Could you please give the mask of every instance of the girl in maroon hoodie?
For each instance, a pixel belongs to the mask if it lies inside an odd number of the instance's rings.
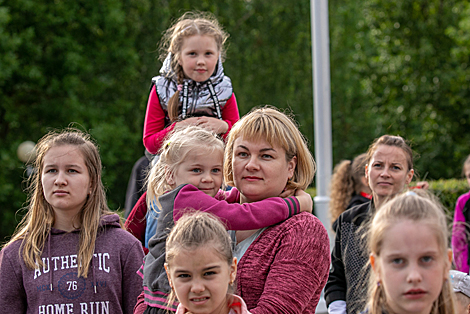
[[[118,215],[112,213],[108,208],[104,190],[101,180],[101,162],[97,147],[86,134],[75,130],[66,130],[60,133],[52,132],[43,137],[37,144],[36,171],[33,176],[29,192],[28,211],[11,240],[5,245],[0,253],[0,310],[10,313],[131,313],[137,296],[141,290],[142,280],[135,272],[141,264],[144,255],[139,241],[123,229]]]

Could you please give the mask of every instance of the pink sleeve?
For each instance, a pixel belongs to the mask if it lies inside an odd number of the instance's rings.
[[[265,282],[263,292],[255,308],[249,309],[252,314],[289,314],[303,313],[308,306],[317,305],[323,288],[328,278],[330,263],[329,238],[326,229],[318,219],[310,214],[304,213],[305,218],[300,222],[292,226],[280,242],[275,254],[275,258],[270,266],[268,275]],[[310,309],[309,313],[314,311]]]
[[[240,118],[237,104],[234,92],[231,97],[227,102],[223,108],[222,113],[222,118],[228,125],[228,129],[226,133],[221,136],[225,139],[233,126]]]
[[[466,194],[458,198],[456,205],[454,215],[453,227],[452,236],[452,246],[454,258],[454,262],[457,270],[468,273],[469,269],[468,260],[468,244],[466,231],[465,218],[463,212],[463,208],[468,198]]]
[[[173,130],[174,124],[171,125],[165,128],[165,119],[166,115],[161,106],[159,100],[158,96],[156,92],[155,85],[153,85],[151,89],[148,101],[146,114],[144,124],[144,130],[143,141],[144,145],[149,152],[153,154],[156,154],[160,148],[163,141],[166,135],[172,130]]]
[[[218,200],[200,191],[192,185],[188,184],[181,189],[175,199],[173,215],[175,222],[179,219],[188,208],[212,213],[221,219],[226,225],[228,230],[252,230],[270,226],[283,221],[291,216],[300,212],[300,206],[297,198],[293,197],[284,198],[276,197],[266,199],[258,202],[241,204],[235,203],[229,203],[224,200]]]

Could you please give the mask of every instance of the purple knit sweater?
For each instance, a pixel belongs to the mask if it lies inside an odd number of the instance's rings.
[[[238,264],[237,277],[237,285],[238,293],[245,301],[249,311],[253,314],[272,314],[276,313],[283,314],[315,313],[315,309],[319,300],[321,291],[326,283],[330,265],[330,255],[328,234],[322,223],[314,215],[307,213],[302,213],[292,217],[281,223],[268,228],[250,245]]]

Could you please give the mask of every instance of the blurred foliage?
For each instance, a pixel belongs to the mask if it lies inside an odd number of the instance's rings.
[[[22,184],[24,165],[17,159],[16,150],[19,144],[26,140],[36,141],[50,130],[64,128],[72,123],[75,127],[90,132],[99,144],[104,166],[103,182],[109,189],[108,197],[112,208],[117,208],[123,203],[128,177],[134,160],[144,152],[141,140],[143,115],[145,111],[145,92],[148,85],[141,77],[142,62],[139,57],[140,44],[139,39],[143,26],[140,17],[149,9],[149,1],[117,1],[113,0],[87,1],[40,1],[19,0],[0,3],[0,154],[2,170],[0,180],[0,239],[12,232],[21,215],[15,216],[15,212],[23,206],[26,199]]]
[[[453,213],[455,209],[456,202],[459,196],[468,192],[469,188],[468,184],[466,180],[454,179],[449,179],[447,180],[443,179],[434,181],[430,181],[430,185],[429,189],[433,194],[437,196],[444,206],[453,217]]]
[[[415,168],[428,179],[451,178],[459,175],[463,161],[470,152],[468,145],[470,141],[470,108],[468,104],[470,75],[468,67],[470,31],[469,2],[456,0],[445,1],[439,0],[420,1],[406,0],[370,0],[358,2],[348,2],[340,0],[330,0],[333,134],[334,162],[346,157],[351,158],[365,151],[372,140],[385,133],[398,134],[409,140],[420,157],[416,160]]]
[[[104,168],[103,182],[107,188],[110,208],[122,210],[128,178],[134,162],[143,154],[142,135],[143,123],[151,76],[158,74],[159,67],[157,46],[162,33],[172,21],[188,10],[212,11],[230,35],[225,70],[232,80],[241,116],[255,106],[270,104],[280,108],[292,108],[301,130],[313,145],[313,105],[310,26],[310,1],[214,0],[189,1],[185,0],[104,0],[90,1],[0,0],[0,241],[12,232],[21,215],[15,213],[25,205],[23,177],[24,166],[16,156],[17,145],[26,140],[36,141],[49,130],[74,125],[91,133],[100,146]],[[409,140],[421,157],[416,160],[416,168],[426,180],[458,177],[464,157],[470,153],[470,109],[468,105],[470,74],[470,4],[462,0],[432,0],[424,1],[402,0],[369,0],[359,1],[329,0],[333,142],[334,164],[345,158],[349,159],[365,151],[374,138],[386,133],[399,134]]]

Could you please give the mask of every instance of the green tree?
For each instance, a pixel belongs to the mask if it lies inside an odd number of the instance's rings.
[[[141,141],[142,124],[145,104],[140,104],[140,100],[147,87],[138,86],[140,62],[136,41],[142,27],[140,16],[149,6],[148,1],[80,1],[76,2],[60,1],[40,1],[18,0],[0,4],[0,33],[3,53],[0,61],[4,66],[0,75],[1,93],[0,130],[2,173],[0,182],[1,236],[10,235],[18,219],[11,219],[15,212],[22,206],[26,199],[22,191],[22,180],[23,166],[16,156],[16,147],[24,140],[36,141],[49,130],[68,126],[72,123],[79,128],[89,131],[100,145],[104,168],[104,182],[111,192],[109,196],[110,206],[115,209],[122,206],[128,177],[133,163],[143,152]]]
[[[16,157],[16,148],[25,140],[36,141],[50,129],[67,127],[70,123],[90,132],[100,145],[104,169],[103,182],[107,186],[110,208],[117,209],[123,207],[128,178],[134,162],[143,154],[142,129],[151,78],[158,74],[161,64],[158,60],[158,44],[162,34],[174,20],[189,10],[211,11],[215,14],[230,35],[224,71],[232,80],[241,116],[257,105],[269,104],[281,108],[290,108],[295,115],[301,130],[313,144],[313,108],[310,21],[310,1],[304,0],[294,2],[254,0],[233,1],[143,0],[91,0],[67,1],[24,0],[8,1],[0,0],[0,198],[0,240],[11,233],[22,213],[15,214],[25,203],[23,176],[24,166]],[[416,163],[417,170],[428,179],[458,177],[464,157],[469,154],[470,130],[469,82],[470,6],[466,1],[369,0],[359,1],[329,0],[333,142],[334,162],[363,153],[374,138],[386,133],[399,134],[412,142],[414,148],[421,156]]]
[[[334,73],[332,81],[333,89],[333,112],[334,148],[336,160],[363,152],[372,139],[386,133],[399,134],[412,142],[414,149],[422,156],[417,160],[416,168],[429,179],[454,177],[458,175],[463,156],[469,153],[468,144],[470,140],[468,98],[468,74],[466,67],[468,56],[465,46],[469,43],[459,36],[451,36],[457,32],[468,35],[469,29],[464,27],[468,17],[463,9],[463,1],[445,1],[435,0],[427,1],[401,0],[389,1],[369,0],[354,6],[344,1],[334,2],[343,10],[331,10],[332,19],[341,23],[332,23],[332,50]],[[353,151],[342,143],[363,143]],[[341,82],[341,73],[346,75],[345,83]],[[349,132],[354,128],[362,128],[359,132]],[[350,10],[358,14],[345,15]]]

